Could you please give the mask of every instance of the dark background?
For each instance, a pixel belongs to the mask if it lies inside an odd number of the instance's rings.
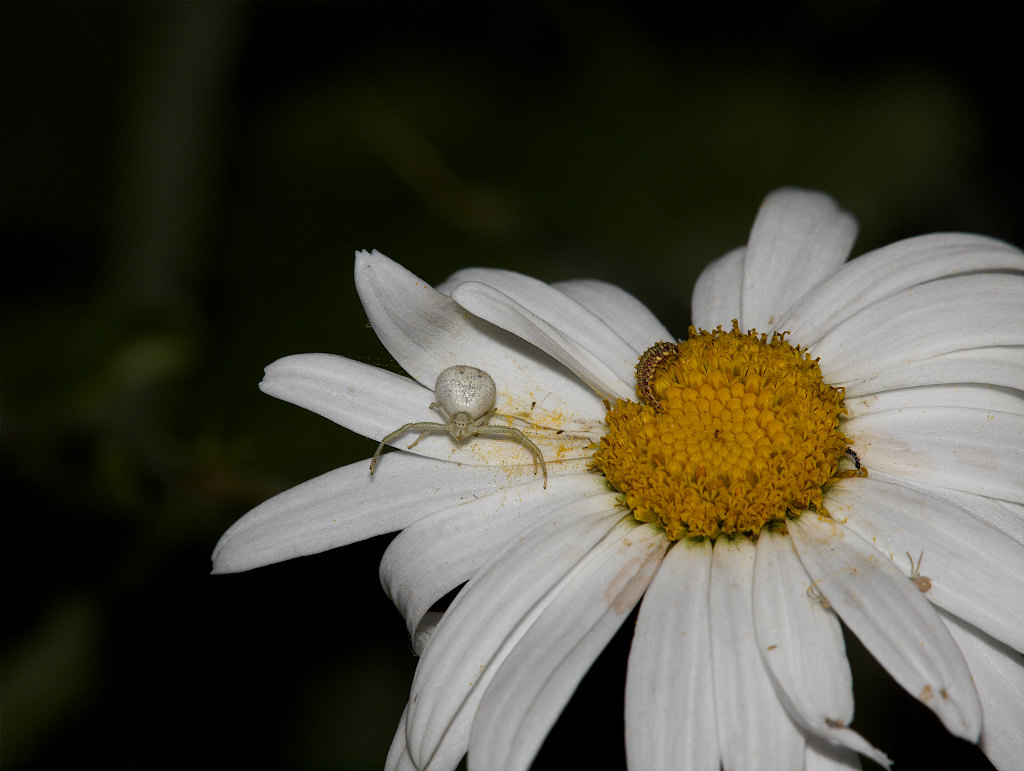
[[[520,3],[501,8],[375,3],[5,3],[0,8],[2,71],[2,461],[3,517],[2,760],[7,769],[95,764],[105,769],[219,766],[306,769],[380,769],[415,667],[402,622],[379,587],[376,568],[387,537],[241,575],[209,577],[209,555],[220,533],[247,510],[276,491],[372,453],[373,443],[256,390],[263,365],[291,352],[330,351],[394,369],[366,322],[351,279],[353,250],[376,247],[434,283],[467,264],[509,267],[550,281],[590,275],[619,283],[645,300],[677,335],[686,333],[692,284],[704,263],[744,241],[762,195],[785,183],[824,189],[861,220],[857,252],[932,230],[967,230],[1024,243],[1019,25],[984,4],[884,3],[789,3],[669,13],[638,3]],[[973,747],[948,737],[929,712],[904,694],[851,642],[860,730],[905,768],[976,768],[985,761]],[[627,625],[589,675],[534,766],[558,769],[570,752],[580,767],[620,765]]]

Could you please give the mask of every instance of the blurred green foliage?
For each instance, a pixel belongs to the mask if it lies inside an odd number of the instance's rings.
[[[378,586],[374,572],[386,538],[239,576],[208,577],[210,552],[220,533],[251,506],[294,483],[369,455],[373,443],[257,392],[262,366],[289,352],[328,351],[396,369],[367,325],[350,277],[354,249],[378,248],[433,283],[468,264],[509,267],[549,281],[590,275],[619,283],[643,299],[678,335],[686,332],[691,287],[703,264],[743,241],[763,194],[784,183],[824,189],[862,221],[859,251],[939,228],[975,231],[1022,243],[1021,111],[1015,25],[977,5],[946,14],[922,3],[793,3],[679,12],[626,3],[523,3],[497,8],[382,3],[4,3],[0,9],[3,288],[0,453],[5,491],[2,758],[4,768],[62,767],[87,761],[112,769],[193,766],[365,769],[381,767],[415,667],[401,622]],[[958,768],[979,759],[887,681],[851,640],[857,675],[858,728],[906,767]],[[621,696],[628,628],[602,657],[536,763],[557,768],[566,750],[596,761],[621,756]]]

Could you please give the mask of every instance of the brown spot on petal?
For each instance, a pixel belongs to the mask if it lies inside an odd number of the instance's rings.
[[[628,612],[635,603],[637,595],[635,590],[631,591],[631,585],[638,580],[638,572],[642,559],[634,558],[624,564],[609,584],[605,591],[604,596],[605,601],[615,613],[620,614]]]

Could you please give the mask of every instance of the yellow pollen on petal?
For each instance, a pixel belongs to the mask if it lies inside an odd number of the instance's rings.
[[[850,441],[839,429],[845,410],[843,390],[824,383],[818,363],[799,347],[785,341],[785,333],[759,334],[754,330],[742,334],[735,319],[730,331],[689,330],[689,339],[673,344],[659,343],[641,357],[637,370],[639,402],[619,399],[606,413],[607,429],[592,463],[623,496],[639,521],[660,523],[671,540],[695,536],[715,538],[722,534],[757,535],[764,526],[811,509],[823,511],[823,488],[832,478],[854,473],[838,470]]]

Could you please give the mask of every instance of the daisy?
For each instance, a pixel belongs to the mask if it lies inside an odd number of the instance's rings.
[[[549,284],[509,271],[468,268],[434,288],[377,252],[358,252],[354,277],[361,300],[380,340],[410,378],[326,353],[290,356],[269,365],[261,389],[377,441],[387,437],[400,451],[341,468],[286,491],[252,510],[225,533],[214,552],[214,573],[241,571],[398,530],[381,563],[380,580],[404,617],[421,660],[386,765],[392,769],[453,769],[467,753],[469,769],[526,769],[594,659],[639,602],[625,693],[626,753],[630,769],[857,768],[860,754],[888,766],[888,758],[852,729],[853,696],[840,619],[902,687],[931,709],[951,733],[979,744],[997,768],[1013,768],[1024,754],[1024,473],[1024,254],[1001,242],[973,235],[937,234],[908,239],[847,262],[857,223],[823,194],[785,188],[767,196],[745,245],[709,264],[695,285],[690,336],[680,342],[637,300],[612,284],[586,280]],[[453,364],[491,376],[494,394],[437,380]],[[454,415],[465,401],[476,425],[502,428],[471,437],[452,434]],[[431,606],[462,585],[443,616]]]

